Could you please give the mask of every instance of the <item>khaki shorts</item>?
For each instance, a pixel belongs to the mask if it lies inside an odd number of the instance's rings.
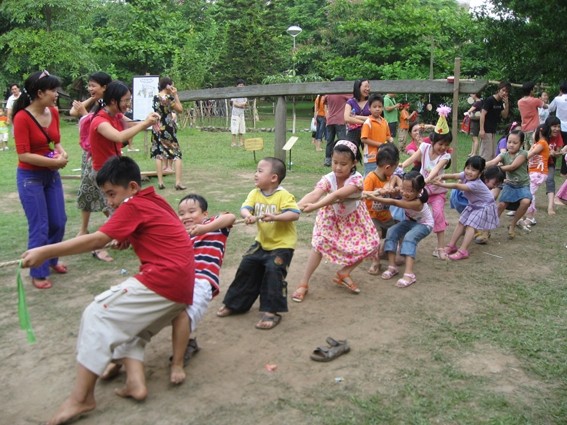
[[[135,359],[140,361],[144,361],[144,348],[148,341],[164,327],[170,325],[172,321],[187,305],[176,303],[161,296],[151,290],[131,276],[125,281],[96,296],[94,301],[83,311],[77,344],[77,361],[90,371],[100,376],[104,371],[108,363],[112,360],[127,358]]]
[[[242,115],[240,116],[232,116],[231,119],[231,134],[235,135],[242,134],[246,134],[245,117],[246,116]]]

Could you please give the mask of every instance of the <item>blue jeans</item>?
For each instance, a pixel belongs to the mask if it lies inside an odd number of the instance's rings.
[[[426,225],[408,219],[400,222],[388,229],[384,245],[384,252],[396,252],[399,240],[401,243],[401,247],[400,254],[404,256],[416,257],[417,244],[424,238],[431,233],[432,228]]]
[[[65,211],[63,188],[59,172],[47,170],[43,171],[18,169],[17,168],[17,184],[19,196],[28,222],[28,249],[61,242],[64,235],[67,217]],[[57,264],[58,258],[53,258],[45,262],[39,267],[30,269],[30,275],[35,278],[43,278],[49,276],[49,267]]]
[[[317,124],[316,129],[316,134],[315,139],[319,141],[323,140],[323,138],[326,134],[326,118],[323,116],[317,116],[316,121]]]

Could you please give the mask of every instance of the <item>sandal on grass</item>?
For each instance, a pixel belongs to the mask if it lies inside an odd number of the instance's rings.
[[[380,272],[380,263],[375,263],[371,265],[367,272],[371,275],[378,275]]]
[[[388,269],[384,272],[382,273],[381,278],[385,280],[388,280],[399,274],[399,272],[397,268],[393,266],[388,266]]]
[[[445,253],[449,255],[456,253],[458,250],[458,248],[454,245],[447,245],[445,248]]]
[[[448,258],[452,260],[460,260],[465,259],[469,257],[469,253],[467,250],[463,250],[459,249],[454,253],[450,255],[449,256]]]
[[[308,293],[308,288],[307,284],[302,284],[297,287],[292,295],[291,299],[296,302],[302,302],[305,298],[305,297]]]
[[[55,265],[49,267],[54,271],[59,274],[64,274],[68,272],[68,267],[61,263],[58,263]]]
[[[402,278],[398,280],[395,286],[399,288],[405,288],[411,285],[416,282],[416,278],[415,274],[405,273]]]
[[[282,316],[277,313],[273,314],[265,313],[264,312],[259,322],[255,325],[256,329],[265,330],[270,330],[277,326],[280,322],[282,318]]]
[[[226,317],[232,315],[233,311],[224,305],[220,307],[216,314],[218,317]]]
[[[326,339],[328,346],[326,347],[322,346],[315,349],[310,356],[312,360],[320,362],[328,362],[350,351],[350,348],[346,340],[336,340],[330,337]]]
[[[339,272],[337,272],[336,277],[332,279],[337,285],[342,286],[343,286],[355,294],[359,294],[360,290],[358,286],[352,279],[348,273],[343,274]]]

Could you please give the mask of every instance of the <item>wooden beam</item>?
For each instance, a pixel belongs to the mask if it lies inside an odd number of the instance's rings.
[[[241,87],[231,87],[184,91],[180,91],[178,94],[181,101],[187,101],[230,98],[237,97],[295,96],[323,94],[352,93],[354,81],[335,81],[333,82],[295,83],[285,84],[255,85]],[[385,93],[395,93],[399,94],[412,93],[418,94],[425,93],[433,93],[451,95],[454,90],[453,84],[443,80],[371,80],[370,83],[372,92]],[[468,94],[479,92],[489,83],[484,80],[460,80],[459,93]]]

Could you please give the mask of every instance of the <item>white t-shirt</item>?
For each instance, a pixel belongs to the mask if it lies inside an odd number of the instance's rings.
[[[6,109],[13,109],[13,106],[15,102],[19,97],[20,96],[16,97],[13,95],[11,95],[8,99],[6,105]],[[20,95],[21,97],[21,92]]]
[[[241,103],[245,103],[247,102],[247,98],[232,98],[231,101],[233,105],[232,110],[232,116],[240,116],[244,115],[244,113],[245,109],[234,106],[235,102],[241,104]]]
[[[549,112],[556,112],[556,116],[560,119],[561,123],[561,132],[567,132],[567,94],[563,94],[554,98],[554,99],[549,106]]]

